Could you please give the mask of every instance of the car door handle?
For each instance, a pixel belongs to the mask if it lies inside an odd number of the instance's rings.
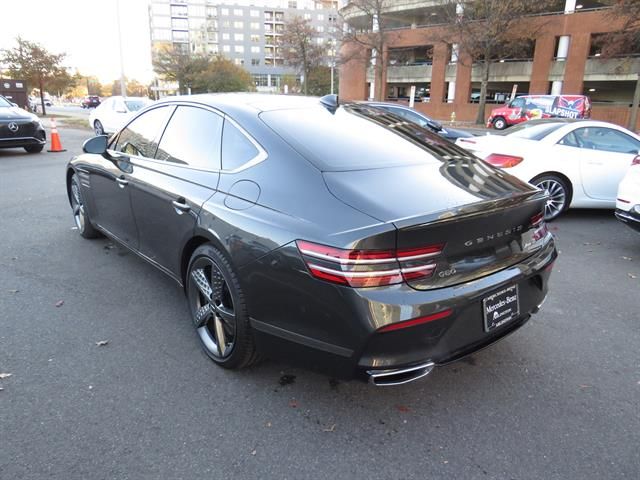
[[[185,203],[184,199],[179,199],[181,200],[176,200],[172,201],[172,204],[176,210],[178,214],[181,214],[187,212],[191,210],[191,207]]]
[[[129,181],[122,177],[118,177],[117,179],[116,177],[116,181],[121,189],[128,185]]]

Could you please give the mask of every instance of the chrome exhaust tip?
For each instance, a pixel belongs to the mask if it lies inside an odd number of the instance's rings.
[[[404,384],[417,380],[426,376],[431,373],[435,366],[434,362],[429,361],[425,363],[420,364],[409,367],[397,369],[377,370],[371,370],[367,371],[370,383],[376,386],[392,386]]]

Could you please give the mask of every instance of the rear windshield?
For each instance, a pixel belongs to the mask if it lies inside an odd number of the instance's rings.
[[[565,123],[538,123],[534,124],[525,122],[520,124],[500,133],[502,135],[510,137],[521,138],[539,141],[557,129],[567,124]]]
[[[139,110],[146,106],[149,103],[145,101],[135,100],[125,100],[126,105],[129,111],[134,112]]]
[[[426,146],[430,145],[442,145],[455,148],[450,142],[427,130],[390,113],[378,109],[357,105],[340,106],[334,113],[319,105],[311,108],[275,110],[261,113],[260,118],[290,145],[322,171],[339,171],[378,168],[438,162],[438,160]]]

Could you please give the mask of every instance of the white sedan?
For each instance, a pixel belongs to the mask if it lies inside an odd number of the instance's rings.
[[[634,160],[626,175],[620,184],[618,190],[616,205],[616,217],[633,229],[640,232],[640,154]]]
[[[471,138],[459,138],[456,143],[493,165],[505,169],[511,174],[548,192],[549,199],[545,208],[545,219],[552,220],[568,208],[615,208],[618,185],[640,151],[640,136],[616,125],[600,121],[557,119],[542,119],[528,121],[501,133]]]
[[[131,97],[113,96],[106,99],[89,114],[89,124],[96,134],[99,135],[114,133],[122,128],[135,114],[139,110],[145,107],[153,101],[145,97]]]

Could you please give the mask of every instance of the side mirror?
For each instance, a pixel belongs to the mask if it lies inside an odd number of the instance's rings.
[[[432,121],[428,121],[427,123],[429,127],[437,132],[441,131],[443,129],[442,125],[438,122],[431,120]]]
[[[82,148],[84,153],[103,155],[106,153],[107,149],[108,137],[105,135],[101,135],[92,138],[85,141]]]

